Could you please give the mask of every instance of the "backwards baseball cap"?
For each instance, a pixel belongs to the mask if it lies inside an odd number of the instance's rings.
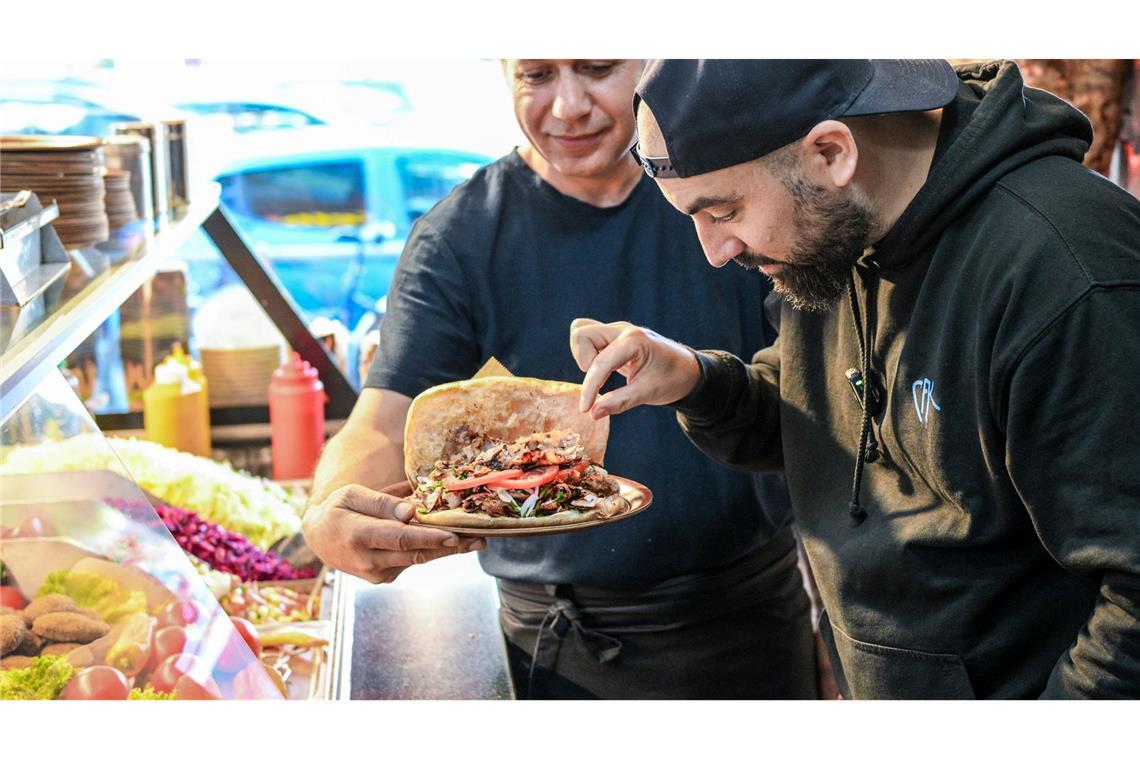
[[[651,177],[690,177],[754,160],[805,136],[817,123],[830,119],[896,112],[923,111],[943,107],[954,99],[960,80],[946,60],[794,60],[671,59],[653,61],[644,71],[633,99],[635,115],[642,100],[651,108],[664,138],[668,156],[656,158],[640,156],[636,143],[632,151]]]

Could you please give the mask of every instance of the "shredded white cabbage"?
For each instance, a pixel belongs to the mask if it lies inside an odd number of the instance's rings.
[[[300,532],[304,499],[302,495],[289,492],[277,483],[236,470],[230,465],[164,447],[152,442],[135,439],[106,438],[91,432],[59,442],[52,441],[8,449],[0,473],[48,472],[64,470],[121,470],[115,455],[140,487],[174,506],[195,512],[205,519],[246,536],[260,549],[266,550],[277,540]]]

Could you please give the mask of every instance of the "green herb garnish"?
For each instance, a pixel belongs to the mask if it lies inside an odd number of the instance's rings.
[[[176,699],[175,694],[159,692],[149,685],[144,688],[133,688],[129,693],[128,700],[172,700]]]
[[[0,671],[0,700],[50,700],[58,698],[77,670],[64,656],[47,655],[35,658],[32,665],[25,668]]]

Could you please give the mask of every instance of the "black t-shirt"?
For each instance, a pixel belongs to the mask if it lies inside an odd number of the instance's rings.
[[[775,338],[762,309],[769,286],[764,276],[734,266],[714,270],[703,257],[691,220],[671,207],[648,177],[643,177],[624,204],[600,209],[558,192],[513,152],[483,169],[416,222],[395,272],[382,325],[380,345],[365,385],[413,396],[433,385],[470,377],[493,355],[516,375],[579,382],[584,378],[569,350],[569,325],[578,316],[607,322],[626,320],[697,348],[715,347],[748,357]],[[683,435],[670,408],[641,407],[613,418],[605,465],[609,471],[645,484],[654,492],[654,503],[643,515],[610,526],[542,538],[492,539],[480,556],[485,571],[497,577],[541,583],[568,583],[603,589],[635,589],[730,562],[759,545],[791,519],[783,482],[754,482],[753,476],[728,470],[697,450]],[[616,388],[625,381],[615,374],[604,390]]]

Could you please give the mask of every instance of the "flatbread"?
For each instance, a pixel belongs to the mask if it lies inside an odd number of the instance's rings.
[[[468,513],[460,508],[422,513],[417,511],[416,518],[420,523],[454,527],[487,528],[525,528],[564,525],[593,521],[599,518],[595,508],[586,511],[574,510],[565,510],[553,514],[533,517],[508,517],[491,516],[484,512]],[[607,512],[614,516],[628,512],[632,507],[628,499],[623,496],[615,494],[604,498],[607,502]]]
[[[445,443],[453,430],[466,426],[472,430],[501,440],[512,441],[522,436],[557,430],[579,433],[588,458],[595,464],[603,465],[609,431],[609,417],[596,420],[577,410],[581,388],[580,384],[531,378],[507,377],[486,377],[438,385],[425,391],[414,399],[408,411],[404,438],[405,472],[414,489],[418,483],[418,477],[428,474],[437,460],[441,459]]]
[[[484,512],[469,513],[461,509],[448,509],[416,514],[416,518],[419,523],[448,527],[483,528],[530,528],[572,524],[590,521],[595,519],[593,511],[585,512],[574,510],[568,510],[549,515],[533,517],[502,517],[492,516]]]
[[[444,446],[453,431],[463,427],[505,441],[512,441],[520,437],[555,430],[579,433],[589,460],[603,466],[609,431],[609,417],[595,420],[577,410],[582,385],[566,382],[508,376],[489,376],[439,385],[425,391],[415,398],[409,408],[405,429],[405,471],[414,492],[420,477],[428,474],[443,455]],[[420,523],[443,526],[482,528],[523,528],[573,524],[597,519],[594,511],[565,510],[551,515],[532,517],[495,517],[482,512],[468,513],[460,508],[416,514]]]

